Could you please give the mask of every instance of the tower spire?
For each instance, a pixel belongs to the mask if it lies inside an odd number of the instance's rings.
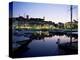
[[[45,20],[45,16],[43,16],[44,21]]]

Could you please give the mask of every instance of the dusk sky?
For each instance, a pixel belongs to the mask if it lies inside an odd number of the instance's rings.
[[[30,17],[37,18],[43,18],[43,16],[45,16],[45,20],[48,21],[52,21],[56,23],[61,22],[65,23],[66,22],[70,21],[70,5],[56,4],[49,4],[37,3],[23,2],[14,2],[13,5],[13,17],[16,17],[21,16],[26,17],[26,15],[29,15]],[[73,5],[73,9],[74,7],[73,12],[73,19],[78,19],[77,14],[78,16],[78,7],[75,5]],[[10,10],[11,12],[11,8],[9,8]]]

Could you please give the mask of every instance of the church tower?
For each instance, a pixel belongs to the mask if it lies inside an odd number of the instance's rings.
[[[26,15],[26,19],[29,20],[29,15]]]

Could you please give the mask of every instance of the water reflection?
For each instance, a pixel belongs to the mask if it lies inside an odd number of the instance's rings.
[[[28,57],[31,56],[29,57],[34,56],[51,56],[56,55],[69,54],[73,54],[71,53],[70,52],[68,53],[60,48],[62,48],[63,47],[59,48],[60,44],[66,43],[70,43],[70,41],[72,46],[73,45],[75,44],[71,43],[76,41],[77,43],[78,36],[74,34],[74,35],[65,34],[61,33],[62,34],[58,33],[50,33],[47,31],[35,31],[37,32],[27,33],[28,32],[21,34],[20,36],[20,34],[14,34],[13,37],[15,40],[13,40],[13,45],[17,44],[18,45],[13,47],[14,56],[17,57],[26,57],[24,56]],[[21,38],[21,35],[24,37]],[[76,53],[72,53],[74,54]]]

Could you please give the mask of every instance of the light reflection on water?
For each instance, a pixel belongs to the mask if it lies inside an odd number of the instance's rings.
[[[60,43],[63,43],[70,42],[70,37],[69,37],[65,35],[54,35],[50,36],[47,36],[46,38],[46,36],[42,38],[38,39],[34,39],[27,44],[26,45],[25,47],[28,47],[24,50],[26,51],[22,50],[22,52],[20,52],[16,55],[20,57],[29,56],[47,56],[51,55],[49,56],[54,55],[59,55],[61,52],[63,55],[64,51],[60,51],[56,42],[57,42],[58,39],[60,39]],[[28,38],[23,36],[19,37],[21,36],[17,37],[19,36],[14,36],[13,39],[13,41],[22,41],[26,39],[27,41]],[[76,40],[73,36],[72,39],[74,41],[76,41],[77,40],[77,38]],[[16,43],[15,45],[13,42],[14,48],[15,48]],[[29,48],[29,49],[28,50],[28,48]]]

